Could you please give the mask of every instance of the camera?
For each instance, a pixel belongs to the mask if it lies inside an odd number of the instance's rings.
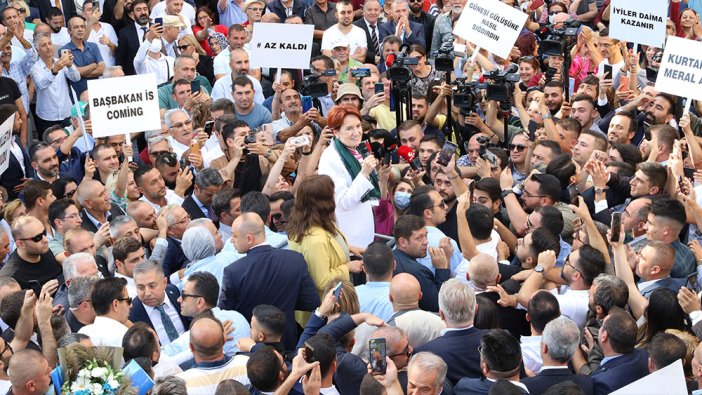
[[[399,53],[394,54],[394,59],[392,65],[387,70],[387,78],[395,82],[402,83],[406,83],[410,81],[413,75],[408,66],[418,64],[418,58],[407,57],[408,46],[404,44]]]
[[[434,66],[437,71],[452,72],[454,71],[454,56],[452,55],[453,47],[453,39],[451,34],[451,39],[444,41],[439,49],[437,54],[435,60]]]
[[[314,98],[324,97],[329,94],[328,87],[327,83],[320,80],[321,75],[312,74],[314,75],[309,75],[304,78],[300,88],[301,95],[306,96],[310,96]]]
[[[557,71],[557,69],[552,67],[548,67],[544,74],[544,75],[546,83],[547,83],[553,80],[553,78]]]
[[[557,28],[553,25],[547,25],[543,27],[536,32],[537,36],[541,39],[539,50],[541,54],[552,56],[562,56],[565,52],[570,50],[576,43],[578,30],[581,24],[578,20],[574,20],[572,21],[560,22],[555,25],[562,25],[562,27]]]
[[[255,134],[251,133],[252,134],[248,134],[244,139],[245,144],[252,144],[256,143],[256,138]]]
[[[497,69],[482,75],[490,81],[486,88],[486,100],[494,100],[503,103],[510,103],[511,97],[516,83],[520,82],[520,77],[517,71],[519,66],[512,64],[509,69],[504,71]]]
[[[480,136],[476,139],[480,145],[479,148],[479,157],[489,162],[492,168],[497,168],[497,159],[496,155],[488,150],[489,147],[493,147],[494,145],[490,143],[490,138],[484,136]]]
[[[485,84],[481,84],[474,81],[467,83],[465,78],[457,78],[452,84],[454,85],[453,104],[460,109],[462,115],[469,115],[480,103],[482,99],[481,90],[487,87]]]

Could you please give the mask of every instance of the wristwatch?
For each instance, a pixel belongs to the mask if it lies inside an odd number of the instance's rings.
[[[554,117],[549,113],[545,114],[542,114],[542,119],[544,120],[548,119],[552,119]]]
[[[534,267],[534,271],[537,273],[543,273],[544,271],[544,267],[542,265],[538,264]]]
[[[604,192],[606,188],[595,188],[595,193],[598,194],[602,193]]]
[[[506,189],[501,192],[501,196],[503,199],[507,197],[510,194],[515,192],[511,189]]]

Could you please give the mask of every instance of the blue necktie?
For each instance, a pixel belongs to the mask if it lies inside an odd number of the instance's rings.
[[[164,307],[165,303],[156,307],[160,314],[162,323],[167,334],[171,342],[180,336],[169,316],[165,311]]]

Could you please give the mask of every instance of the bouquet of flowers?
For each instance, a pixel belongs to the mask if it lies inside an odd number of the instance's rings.
[[[94,358],[91,360],[86,361],[84,367],[78,371],[75,381],[69,382],[65,382],[61,392],[64,394],[81,395],[87,395],[116,394],[123,381],[124,375],[121,371],[115,371],[109,363],[101,362]]]

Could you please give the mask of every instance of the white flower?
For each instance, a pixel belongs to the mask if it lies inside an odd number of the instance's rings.
[[[93,368],[91,372],[91,376],[95,378],[103,378],[107,375],[108,371],[106,368],[100,367],[95,367],[97,368]]]
[[[107,382],[107,383],[110,387],[110,388],[114,390],[118,388],[119,387],[119,383],[116,379],[112,378],[110,378]]]
[[[91,373],[89,369],[84,368],[79,371],[77,376],[80,377],[90,377]]]
[[[92,388],[91,393],[94,394],[98,395],[103,394],[103,389],[101,384],[97,383],[93,383],[91,386]]]

